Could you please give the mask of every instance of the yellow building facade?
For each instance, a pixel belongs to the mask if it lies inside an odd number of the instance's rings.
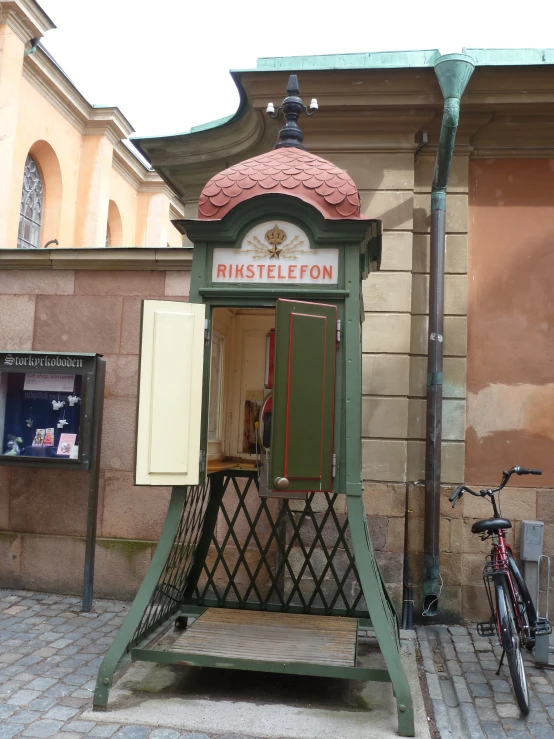
[[[43,248],[47,243],[51,247],[181,247],[182,238],[170,220],[183,217],[183,207],[170,188],[124,143],[134,129],[118,108],[90,105],[40,43],[40,38],[55,25],[33,0],[8,0],[0,3],[0,248]]]

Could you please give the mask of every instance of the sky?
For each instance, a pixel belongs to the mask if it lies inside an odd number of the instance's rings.
[[[238,95],[228,70],[254,68],[258,57],[423,49],[438,49],[443,53],[459,52],[464,48],[548,48],[553,46],[554,3],[550,0],[527,0],[524,4],[510,0],[468,0],[437,3],[402,0],[334,2],[330,0],[297,0],[293,2],[254,0],[158,0],[146,2],[142,0],[38,0],[57,28],[48,32],[42,42],[84,96],[92,104],[118,106],[139,135],[164,135],[187,131],[190,127],[234,113],[238,106]],[[301,87],[301,93],[309,100],[310,92]]]

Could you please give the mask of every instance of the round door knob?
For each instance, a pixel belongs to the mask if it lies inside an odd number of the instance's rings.
[[[274,480],[274,487],[278,489],[279,490],[285,490],[288,488],[289,484],[289,480],[285,477],[276,477]]]

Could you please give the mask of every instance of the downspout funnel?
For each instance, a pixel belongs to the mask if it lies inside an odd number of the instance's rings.
[[[459,117],[460,101],[474,68],[474,60],[465,54],[449,54],[440,57],[435,64],[435,71],[444,99],[443,117],[432,185],[431,204],[431,241],[430,264],[428,356],[426,438],[425,497],[423,592],[423,616],[435,616],[438,612],[438,600],[440,589],[440,563],[439,556],[442,411],[444,296],[444,272],[446,192]]]

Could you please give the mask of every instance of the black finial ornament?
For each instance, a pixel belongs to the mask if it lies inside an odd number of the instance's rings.
[[[287,121],[279,133],[279,141],[274,148],[290,147],[294,147],[303,149],[307,148],[302,143],[304,136],[302,131],[297,122],[300,115],[303,111],[309,116],[313,115],[319,107],[315,98],[311,101],[309,109],[304,104],[299,95],[299,91],[297,75],[290,75],[287,87],[287,96],[283,101],[281,106],[275,111],[273,103],[268,104],[266,111],[272,118],[277,118],[282,110]]]

